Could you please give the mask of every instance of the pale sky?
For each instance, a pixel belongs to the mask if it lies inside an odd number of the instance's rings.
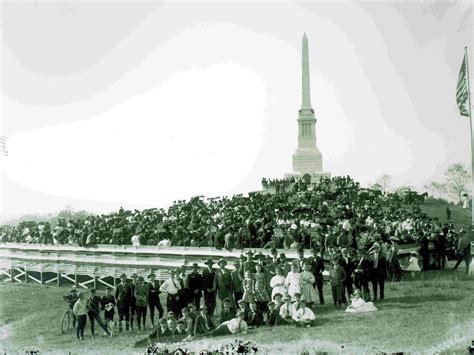
[[[7,138],[8,157],[2,159],[2,213],[5,219],[27,213],[47,213],[60,210],[65,206],[103,213],[123,208],[159,207],[196,195],[214,196],[259,190],[261,177],[280,178],[291,171],[291,157],[297,146],[297,119],[301,101],[301,37],[306,31],[309,43],[312,105],[316,114],[317,145],[323,155],[323,169],[334,175],[349,175],[366,185],[382,174],[392,175],[394,185],[406,184],[418,187],[441,178],[449,163],[462,162],[470,167],[469,119],[460,116],[455,102],[456,84],[465,46],[472,46],[472,1],[360,2],[349,1],[327,2],[119,2],[31,1],[1,3],[1,134]]]

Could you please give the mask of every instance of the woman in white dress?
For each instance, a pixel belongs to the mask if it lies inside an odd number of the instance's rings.
[[[278,267],[276,269],[276,275],[272,277],[270,281],[270,285],[272,289],[271,297],[272,301],[274,299],[274,295],[278,293],[282,295],[283,298],[285,296],[287,291],[285,285],[285,278],[282,274],[282,269]]]
[[[291,270],[288,274],[285,281],[285,286],[287,287],[287,291],[293,300],[296,293],[301,293],[300,282],[301,273],[300,275],[298,264],[292,264],[292,266]]]
[[[365,312],[376,311],[377,309],[373,304],[372,302],[367,302],[361,297],[361,293],[359,289],[355,289],[353,296],[351,298],[351,303],[347,308],[345,311],[349,313],[360,313]]]

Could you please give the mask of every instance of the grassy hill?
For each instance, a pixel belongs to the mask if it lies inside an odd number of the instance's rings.
[[[260,350],[270,353],[299,353],[309,351],[364,353],[387,352],[415,352],[430,349],[430,353],[437,351],[458,351],[463,354],[474,337],[474,308],[473,303],[474,283],[459,271],[444,270],[424,272],[417,280],[405,279],[399,283],[386,283],[386,300],[375,304],[379,311],[365,314],[349,314],[333,308],[329,286],[325,285],[326,306],[316,305],[317,327],[308,329],[298,329],[288,326],[271,329],[264,327],[252,332],[242,339],[256,343]],[[60,297],[69,289],[28,284],[2,284],[0,286],[0,346],[8,352],[24,352],[28,350],[39,350],[43,353],[67,353],[75,354],[90,353],[143,353],[144,349],[133,349],[132,344],[151,331],[117,334],[112,339],[101,335],[102,331],[96,330],[97,337],[91,340],[89,324],[85,328],[86,341],[77,341],[73,330],[68,334],[60,335],[60,319],[65,307]],[[234,341],[233,336],[191,342],[184,345],[187,349],[200,350],[211,347],[217,350],[221,344]]]

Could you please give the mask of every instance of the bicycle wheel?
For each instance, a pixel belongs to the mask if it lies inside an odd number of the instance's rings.
[[[61,322],[61,333],[64,334],[66,333],[69,328],[71,322],[70,317],[70,315],[68,311],[65,311],[62,317]]]

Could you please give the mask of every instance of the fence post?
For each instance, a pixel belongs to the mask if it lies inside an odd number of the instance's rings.
[[[24,277],[25,275],[25,285],[28,281],[28,272],[26,266],[24,268],[25,273]]]
[[[60,287],[60,273],[61,272],[57,271],[57,287]]]

